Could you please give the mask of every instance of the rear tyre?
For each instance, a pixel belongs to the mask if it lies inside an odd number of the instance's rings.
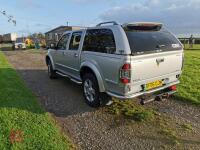
[[[99,107],[101,103],[100,96],[101,93],[99,92],[99,88],[97,80],[95,76],[91,73],[87,74],[86,73],[83,77],[83,94],[85,101],[89,106],[94,107]]]
[[[47,65],[48,69],[48,75],[50,79],[56,79],[57,77],[56,71],[52,69],[54,68],[53,67],[51,61],[49,60]]]

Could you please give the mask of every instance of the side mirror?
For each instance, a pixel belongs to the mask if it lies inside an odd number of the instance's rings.
[[[53,44],[50,44],[50,48],[52,49],[56,49],[56,48],[55,44],[51,43]]]

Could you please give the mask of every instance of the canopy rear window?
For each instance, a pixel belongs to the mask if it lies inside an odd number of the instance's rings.
[[[150,53],[160,51],[165,51],[180,50],[182,49],[182,45],[181,44],[174,35],[173,35],[168,31],[165,29],[159,27],[153,26],[131,26],[128,28],[124,28],[125,31],[129,42],[132,53],[133,54],[137,54]]]

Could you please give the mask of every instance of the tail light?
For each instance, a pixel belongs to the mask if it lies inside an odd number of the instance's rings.
[[[176,85],[172,85],[174,86],[170,86],[169,89],[169,90],[174,91],[176,91],[177,88]]]
[[[123,65],[120,71],[120,79],[123,84],[127,84],[130,83],[131,79],[131,65],[127,63]]]

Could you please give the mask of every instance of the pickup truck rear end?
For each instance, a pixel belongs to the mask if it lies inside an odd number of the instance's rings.
[[[124,88],[122,88],[121,93],[115,94],[117,93],[108,93],[111,95],[116,97],[125,99],[127,98],[131,98],[163,90],[173,86],[179,83],[178,79],[182,71],[183,63],[183,57],[184,57],[182,45],[175,37],[173,34],[164,29],[156,28],[154,27],[159,27],[159,25],[151,24],[138,24],[133,26],[132,24],[129,29],[126,25],[125,30],[129,43],[131,50],[131,54],[125,60],[127,61],[120,67],[120,75],[119,73],[121,83],[124,84]]]

